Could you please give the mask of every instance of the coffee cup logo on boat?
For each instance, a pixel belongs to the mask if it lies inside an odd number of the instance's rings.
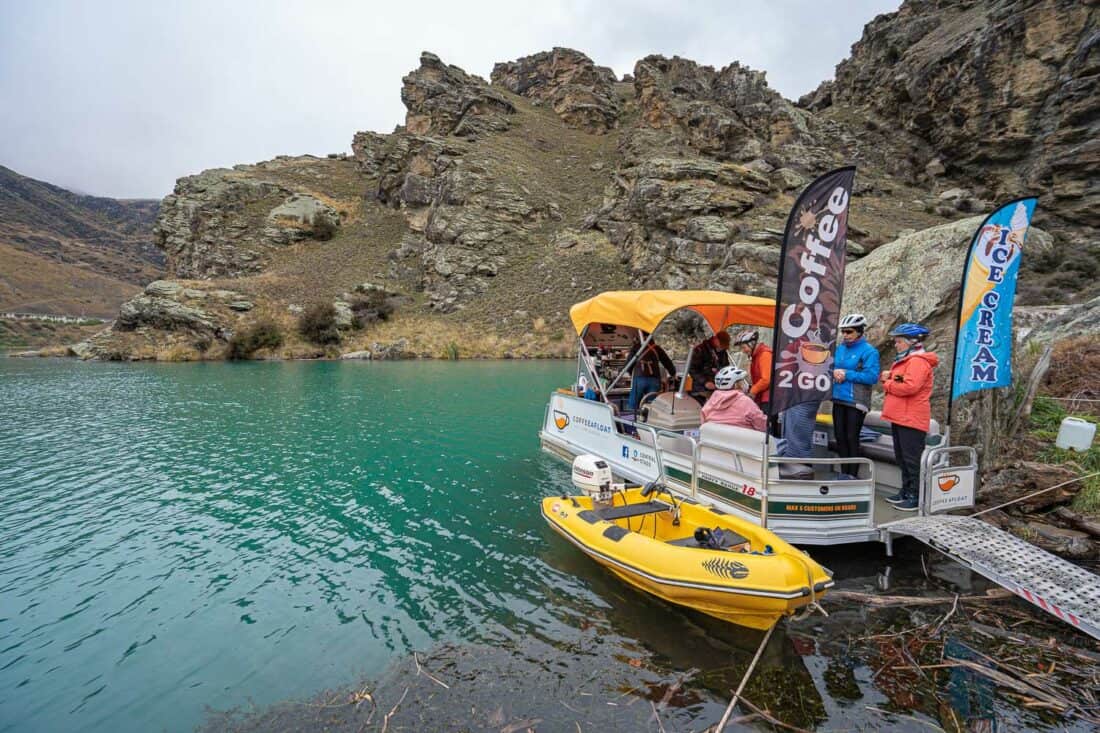
[[[558,410],[553,410],[554,423],[558,430],[562,431],[569,425],[570,421],[568,414]]]
[[[937,481],[939,489],[944,492],[950,492],[960,481],[960,477],[956,474],[952,474],[948,475],[944,475],[938,476]]]

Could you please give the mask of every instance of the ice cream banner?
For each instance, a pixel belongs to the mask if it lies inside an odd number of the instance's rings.
[[[961,287],[951,395],[952,400],[972,391],[1011,385],[1012,312],[1017,278],[1026,235],[1036,204],[1036,198],[1025,198],[1009,202],[989,216],[975,232],[969,249]]]
[[[855,167],[846,167],[826,173],[808,186],[795,203],[787,222],[780,259],[773,344],[773,370],[770,389],[769,414],[775,415],[794,405],[828,398],[832,384],[832,345],[835,341],[844,281],[848,212],[855,172]]]

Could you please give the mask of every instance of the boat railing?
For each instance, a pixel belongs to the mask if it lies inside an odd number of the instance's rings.
[[[932,480],[936,469],[949,465],[955,465],[958,470],[976,472],[978,467],[976,449],[971,446],[958,445],[954,446],[943,444],[929,447],[922,453],[920,471],[919,498],[920,515],[926,516],[931,514]],[[956,464],[952,464],[953,457],[964,457],[964,462]],[[968,508],[973,502],[964,506],[960,505],[954,508]]]
[[[781,478],[785,484],[822,486],[846,486],[855,483],[867,483],[871,486],[870,493],[868,521],[870,527],[875,527],[875,465],[873,460],[865,457],[811,457],[805,458],[769,455],[768,460],[769,467],[773,465],[788,464],[831,465],[857,464],[867,466],[868,472],[868,479],[805,479]],[[767,502],[764,501],[764,519],[763,526],[767,527]],[[765,496],[769,493],[766,487]]]
[[[691,443],[692,457],[690,477],[690,489],[692,499],[696,499],[698,490],[698,468],[700,440],[696,437],[682,432],[649,426],[644,423],[631,423],[637,426],[643,426],[648,428],[654,436],[654,447],[660,462],[661,447],[659,438],[663,436],[673,440],[685,440]],[[665,476],[662,464],[661,469],[661,477]]]
[[[768,451],[757,453],[709,442],[707,447],[721,453],[728,453],[733,459],[729,470],[760,481],[762,490],[760,509],[761,525],[766,527],[768,519],[768,499],[771,484],[780,479],[786,485],[819,486],[848,486],[854,483],[868,484],[871,488],[868,504],[868,527],[875,527],[875,462],[867,457],[814,457],[802,458],[771,455]],[[866,465],[868,479],[809,479],[777,478],[770,475],[772,466],[778,467],[783,464],[801,464],[835,466],[846,464]],[[697,498],[701,439],[675,431],[650,427],[642,423],[629,422],[632,426],[648,428],[654,435],[653,443],[659,463],[661,459],[661,450],[658,436],[663,435],[673,439],[689,440],[692,446],[691,481],[691,497]],[[760,476],[740,468],[742,458],[761,463]],[[663,465],[659,465],[660,475],[664,476]]]

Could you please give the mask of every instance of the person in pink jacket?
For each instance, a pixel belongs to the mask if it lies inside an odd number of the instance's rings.
[[[767,425],[766,418],[754,400],[746,394],[748,372],[734,366],[726,366],[717,372],[713,380],[716,389],[702,409],[702,421],[724,424],[765,432]]]

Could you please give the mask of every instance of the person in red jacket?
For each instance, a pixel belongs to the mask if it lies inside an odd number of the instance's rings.
[[[923,343],[930,331],[920,324],[904,323],[890,332],[898,354],[890,369],[882,372],[883,389],[886,393],[881,417],[891,423],[895,459],[902,472],[902,487],[900,493],[886,500],[902,511],[916,511],[918,506],[920,462],[931,420],[931,408],[930,403],[934,380],[934,370],[940,360],[935,353],[925,351]]]

